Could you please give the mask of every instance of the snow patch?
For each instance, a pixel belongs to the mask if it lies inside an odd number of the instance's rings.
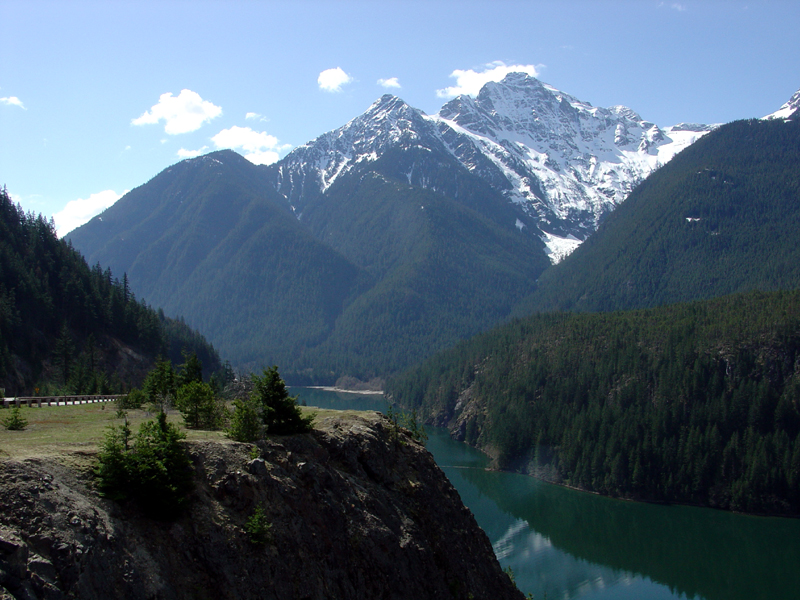
[[[783,105],[782,105],[780,109],[762,118],[762,120],[771,120],[780,119],[787,120],[796,113],[800,106],[800,89],[790,98],[790,100]]]
[[[582,242],[582,241],[571,235],[564,237],[557,236],[547,232],[543,232],[542,240],[546,247],[546,251],[552,263],[556,264],[560,262],[575,250]]]

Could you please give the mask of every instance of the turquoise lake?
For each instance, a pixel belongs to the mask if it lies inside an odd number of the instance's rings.
[[[428,429],[428,448],[488,536],[503,568],[511,567],[519,589],[537,598],[559,599],[614,600],[695,598],[709,600],[800,599],[800,520],[745,516],[710,509],[625,502],[548,484],[526,476],[486,470],[488,459],[475,449],[451,439],[445,430]],[[387,406],[381,396],[350,394],[294,387],[290,391],[311,407],[383,411]]]

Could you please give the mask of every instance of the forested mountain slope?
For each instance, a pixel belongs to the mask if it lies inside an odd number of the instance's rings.
[[[645,307],[717,296],[745,290],[795,289],[800,283],[800,120],[744,120],[725,125],[703,137],[645,180],[579,249],[541,277],[536,291],[521,307],[518,314],[557,309],[601,311]]]
[[[459,96],[431,117],[389,94],[379,98],[362,116],[301,146],[273,165],[256,167],[232,152],[218,152],[178,163],[124,197],[112,207],[68,236],[88,257],[129,275],[133,290],[204,332],[238,367],[255,368],[278,363],[292,383],[332,383],[342,374],[368,379],[394,373],[460,340],[501,322],[533,290],[540,274],[592,232],[601,216],[612,209],[641,178],[712,128],[685,124],[663,130],[624,107],[596,108],[526,75],[517,72],[484,87],[476,99]]]
[[[183,315],[189,323],[207,335],[235,364],[257,366],[276,363],[285,364],[294,353],[327,337],[346,300],[368,277],[354,265],[310,235],[269,185],[263,182],[260,169],[232,151],[223,151],[178,163],[131,192],[99,216],[67,237],[92,260],[102,260],[113,269],[127,271],[133,290],[170,312]]]
[[[380,375],[397,371],[501,321],[534,285],[536,278],[548,265],[539,240],[506,229],[474,210],[446,196],[416,187],[371,170],[351,173],[336,182],[320,209],[336,214],[334,218],[307,217],[311,227],[319,223],[318,235],[371,275],[375,283],[343,311],[331,336],[309,353],[320,364],[332,364],[344,372]]]
[[[116,270],[126,269],[133,289],[204,332],[234,364],[248,369],[278,363],[289,381],[331,383],[344,374],[366,380],[399,370],[501,321],[513,306],[533,290],[536,278],[549,264],[542,241],[514,227],[516,212],[496,192],[459,166],[449,153],[433,159],[423,150],[411,149],[354,167],[331,183],[323,196],[305,198],[301,212],[263,180],[269,172],[227,150],[176,164],[67,237],[93,260],[102,258]],[[408,162],[419,165],[431,161],[440,168],[441,186],[436,191],[411,184],[397,169]]]
[[[139,384],[158,354],[182,363],[182,351],[196,352],[209,374],[220,369],[220,360],[214,348],[182,322],[169,319],[135,297],[124,274],[122,282],[98,264],[90,269],[83,257],[66,242],[57,238],[53,224],[14,205],[4,188],[0,194],[0,384],[8,395],[32,394],[36,387],[68,392],[90,393]]]
[[[800,292],[751,293],[698,302],[629,312],[540,314],[512,323],[462,343],[391,381],[387,390],[394,401],[420,412],[427,421],[449,427],[455,436],[492,454],[498,467],[526,472],[592,491],[631,498],[694,503],[746,511],[800,515]]]

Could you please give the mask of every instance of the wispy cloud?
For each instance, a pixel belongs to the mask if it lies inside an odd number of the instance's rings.
[[[484,65],[483,70],[477,71],[472,69],[464,70],[456,69],[449,76],[456,79],[456,85],[435,91],[439,98],[450,98],[463,94],[475,96],[486,83],[493,81],[500,81],[508,74],[514,72],[522,72],[534,77],[538,76],[542,65],[507,65],[501,61],[496,61]]]
[[[259,132],[247,127],[233,126],[220,132],[211,138],[217,149],[241,149],[244,153],[244,157],[254,164],[271,164],[280,159],[280,153],[291,148],[289,144],[281,145],[276,137],[265,132]]]
[[[161,94],[158,103],[139,117],[130,122],[135,125],[158,124],[161,120],[165,120],[165,133],[173,135],[196,131],[205,123],[222,114],[222,108],[202,99],[199,94],[187,89],[183,89],[178,96],[174,96],[170,93]]]
[[[16,106],[23,109],[23,110],[27,110],[22,101],[18,97],[14,96],[4,97],[0,98],[0,104],[3,104],[11,106]]]
[[[208,150],[208,146],[203,146],[202,148],[195,150],[187,150],[182,148],[177,151],[177,154],[181,159],[194,158],[202,154],[207,150]]]
[[[385,88],[401,88],[400,84],[397,77],[394,77],[386,79],[378,79],[377,84]]]
[[[70,201],[62,210],[53,215],[56,225],[58,236],[62,237],[74,229],[82,225],[112,205],[128,191],[118,194],[112,190],[106,190],[91,195],[85,199],[79,199]]]
[[[258,113],[254,112],[247,112],[245,116],[246,121],[247,120],[255,120],[263,122],[269,122],[268,118]]]
[[[341,92],[343,86],[352,82],[353,78],[338,66],[337,68],[328,69],[321,72],[318,77],[318,85],[321,90],[329,92]]]
[[[659,8],[666,7],[679,12],[684,12],[688,9],[685,4],[675,2],[671,3],[661,2],[658,6]]]

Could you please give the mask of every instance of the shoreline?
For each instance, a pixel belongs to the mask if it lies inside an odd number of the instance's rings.
[[[326,391],[345,393],[367,395],[383,395],[385,391],[379,390],[356,390],[340,388],[333,386],[288,386],[290,387],[294,387],[312,389],[316,389]]]

